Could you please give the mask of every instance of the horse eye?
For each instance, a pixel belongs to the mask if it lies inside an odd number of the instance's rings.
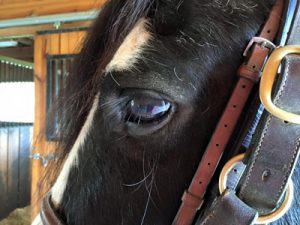
[[[171,103],[165,100],[160,99],[144,98],[137,98],[130,100],[127,104],[125,121],[139,124],[144,123],[150,123],[154,122],[159,121],[165,117],[168,113],[171,107]]]

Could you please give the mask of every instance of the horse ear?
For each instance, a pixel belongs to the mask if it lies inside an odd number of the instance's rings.
[[[154,10],[153,23],[155,31],[157,34],[165,36],[174,34],[176,31],[184,26],[185,20],[187,15],[186,12],[186,5],[188,1],[176,0],[160,0],[156,1],[154,5],[153,4]]]

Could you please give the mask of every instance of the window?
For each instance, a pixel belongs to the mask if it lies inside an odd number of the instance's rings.
[[[28,123],[33,123],[34,119],[34,82],[0,82],[0,122],[5,122]]]
[[[47,115],[46,120],[47,118],[46,129],[46,136],[47,140],[51,141],[55,141],[59,138],[60,130],[60,126],[59,121],[64,117],[61,113],[56,110],[56,101],[58,96],[60,92],[64,90],[65,86],[65,80],[72,70],[72,65],[76,55],[73,54],[69,55],[48,55],[47,60],[47,102],[46,100],[47,106]]]

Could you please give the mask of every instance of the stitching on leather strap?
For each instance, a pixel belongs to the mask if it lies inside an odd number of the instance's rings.
[[[212,219],[216,216],[216,212],[217,210],[220,206],[220,204],[218,204],[217,207],[213,208],[215,209],[210,213],[210,215],[206,217],[204,221],[203,220],[202,225],[206,225],[208,221]]]
[[[258,146],[257,151],[254,153],[253,162],[252,162],[250,167],[249,172],[245,180],[245,185],[246,187],[249,182],[250,177],[251,177],[254,166],[255,165],[257,161],[257,157],[261,149],[262,144],[264,140],[266,134],[269,128],[270,123],[273,116],[270,116],[268,119],[265,127],[262,134],[261,139]],[[243,191],[240,195],[241,198],[243,198],[244,194],[243,195]]]
[[[296,143],[295,150],[294,148],[292,159],[289,164],[289,167],[286,173],[280,188],[277,194],[273,200],[273,204],[276,204],[278,199],[282,193],[284,188],[285,188],[287,181],[291,173],[292,168],[298,153],[299,148],[300,144],[300,137],[299,137]],[[286,84],[287,78],[290,74],[290,63],[287,59],[286,61],[287,65],[286,74],[286,79],[284,81],[284,87]],[[280,96],[283,94],[284,90],[281,91]],[[280,100],[278,97],[278,101]],[[290,59],[293,60],[295,59]],[[277,99],[276,100],[277,102]]]
[[[202,225],[206,225],[208,223],[206,222],[210,222],[208,221],[212,219],[215,217],[216,213],[216,209],[215,208],[212,212],[205,220],[202,224]]]
[[[264,129],[262,134],[261,139],[257,148],[257,149],[254,154],[253,161],[251,164],[248,175],[246,177],[244,186],[247,186],[249,182],[250,177],[252,176],[252,172],[255,165],[257,161],[257,157],[259,154],[261,150],[262,144],[263,144],[265,140],[265,136],[269,129],[270,124],[272,119],[278,119],[273,116],[274,115],[269,115],[269,117],[266,123],[266,125]],[[277,96],[275,98],[274,103],[278,103],[278,102],[282,96],[284,89],[285,88],[287,79],[289,75],[288,70],[289,72],[289,63],[287,63],[287,71],[286,75],[283,80],[279,91],[278,92]],[[240,196],[241,196],[242,199],[244,196],[243,191]],[[275,199],[271,200],[276,203],[278,201]],[[284,186],[284,183],[281,185]],[[282,192],[282,189],[281,190]]]
[[[287,172],[280,188],[277,194],[275,199],[273,199],[273,203],[276,204],[277,202],[277,200],[282,193],[283,190],[286,185],[288,179],[290,174],[291,174],[291,171],[297,155],[299,147],[300,147],[300,137],[297,142],[296,146],[294,150],[292,160],[289,165],[289,168]]]

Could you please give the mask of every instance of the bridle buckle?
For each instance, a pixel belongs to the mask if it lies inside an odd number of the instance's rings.
[[[292,180],[290,179],[289,179],[286,192],[285,197],[280,206],[274,211],[269,214],[265,215],[261,215],[255,220],[254,224],[267,224],[275,221],[282,217],[288,210],[292,204],[293,198],[294,189]],[[227,178],[229,173],[235,166],[235,165],[243,160],[245,156],[245,154],[241,154],[234,157],[227,162],[224,166],[221,172],[219,180],[219,190],[221,194],[227,189]]]
[[[269,40],[265,38],[261,37],[252,37],[252,38],[248,44],[243,54],[243,56],[247,56],[250,49],[253,45],[254,44],[258,44],[260,45],[262,49],[267,48],[271,50],[275,49],[276,47],[276,45]]]
[[[282,60],[286,55],[294,53],[300,53],[300,46],[295,45],[295,46],[290,45],[290,46],[281,47],[274,50],[270,56],[266,63],[261,77],[260,88],[259,92],[261,101],[265,108],[269,113],[282,120],[296,124],[300,124],[300,115],[286,111],[278,107],[273,103],[272,98],[272,90],[278,70]]]

